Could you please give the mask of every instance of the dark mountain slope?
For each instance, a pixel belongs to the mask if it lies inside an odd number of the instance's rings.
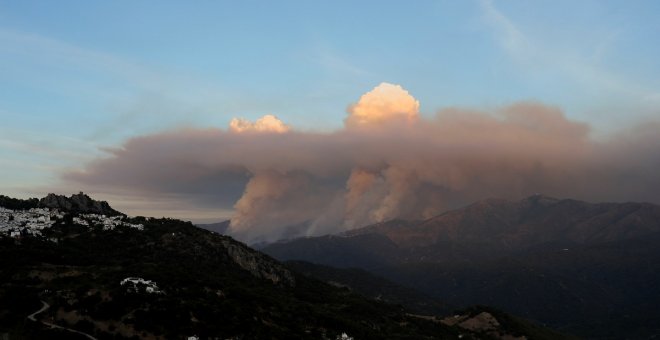
[[[420,222],[391,221],[352,231],[340,237],[323,237],[282,242],[264,247],[263,251],[279,259],[297,260],[344,268],[359,267],[397,283],[416,289],[450,305],[460,306],[485,304],[571,332],[598,338],[644,338],[660,334],[660,312],[654,307],[660,303],[660,238],[660,207],[643,203],[611,203],[593,204],[571,200],[559,200],[537,195],[521,201],[487,200]],[[383,239],[382,244],[390,243],[386,251],[360,239]],[[336,256],[349,248],[350,256]]]
[[[416,319],[403,326],[409,317],[398,307],[370,301],[350,293],[295,274],[274,260],[226,237],[213,234],[175,220],[150,220],[145,222],[145,231],[121,229],[110,231],[93,230],[64,238],[57,244],[37,239],[23,238],[18,245],[13,239],[3,238],[0,249],[1,273],[0,298],[3,311],[2,326],[24,334],[31,334],[30,324],[23,318],[40,307],[39,300],[47,301],[51,306],[44,316],[53,317],[57,323],[104,337],[127,336],[177,338],[194,335],[206,336],[261,338],[313,338],[334,337],[342,332],[363,338],[378,338],[382,332],[403,338],[423,338],[435,333],[449,335],[455,332],[448,327]],[[159,293],[148,293],[146,285],[134,292],[120,283],[130,276],[156,282]]]
[[[451,211],[425,221],[406,223],[402,221],[383,223],[349,232],[348,236],[364,234],[377,234],[384,235],[401,247],[421,247],[448,242],[466,244],[478,244],[501,251],[518,250],[537,244],[551,242],[580,243],[598,243],[633,238],[660,231],[660,206],[644,203],[606,203],[594,204],[573,200],[560,200],[539,195],[535,195],[517,202],[495,199],[484,200],[461,209]]]
[[[443,315],[448,314],[454,309],[429,296],[413,289],[402,286],[358,268],[350,268],[346,269],[331,267],[298,261],[285,262],[286,266],[299,273],[318,279],[335,286],[348,288],[352,291],[369,298],[389,303],[403,306],[411,312],[419,314],[430,315]]]
[[[660,317],[656,306],[660,303],[660,293],[657,288],[660,281],[660,234],[644,236],[644,238],[564,249],[540,248],[513,256],[498,257],[469,264],[438,264],[428,263],[404,264],[380,269],[379,273],[392,280],[427,293],[447,303],[456,305],[485,304],[502,308],[511,313],[543,322],[561,330],[590,337],[603,338],[644,338],[660,333],[659,323]]]
[[[323,258],[322,262],[315,262],[328,265],[347,264],[340,267],[377,268],[397,260],[400,248],[385,236],[377,234],[365,234],[348,237],[332,235],[297,239],[263,245],[263,251],[283,261],[294,260],[316,259]]]
[[[401,307],[372,300],[295,272],[271,258],[227,237],[195,227],[189,223],[171,219],[129,218],[122,217],[97,219],[79,214],[80,207],[63,208],[63,216],[38,234],[22,233],[18,236],[0,235],[0,336],[12,338],[85,338],[81,334],[44,325],[50,323],[102,339],[176,339],[196,335],[202,338],[267,339],[333,339],[345,332],[356,339],[414,339],[447,338],[500,338],[491,334],[511,335],[508,329],[498,326],[495,330],[467,329],[457,325],[446,325],[437,318],[411,314]],[[28,315],[34,315],[35,321],[28,320]]]

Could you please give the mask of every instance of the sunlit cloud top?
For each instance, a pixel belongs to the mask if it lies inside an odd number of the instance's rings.
[[[387,83],[382,83],[371,91],[363,95],[358,102],[349,108],[349,115],[345,121],[347,127],[358,128],[373,125],[385,124],[389,122],[397,122],[402,123],[411,122],[417,119],[419,114],[419,102],[400,86]]]
[[[289,127],[276,117],[273,115],[265,115],[254,122],[241,118],[234,118],[230,121],[229,130],[236,133],[256,132],[260,132],[283,133],[289,131]]]

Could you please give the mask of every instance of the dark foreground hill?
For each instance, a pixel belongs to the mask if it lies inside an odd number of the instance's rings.
[[[100,339],[178,339],[194,336],[205,339],[335,339],[345,334],[356,339],[499,338],[505,337],[556,338],[561,335],[492,310],[480,309],[468,310],[448,319],[439,316],[414,314],[399,306],[369,299],[346,288],[335,287],[297,272],[231,238],[198,228],[189,223],[171,219],[130,218],[79,214],[77,210],[38,210],[29,212],[14,208],[34,201],[14,201],[13,209],[1,211],[0,226],[10,234],[0,234],[0,337],[11,339],[95,338]],[[17,234],[11,228],[22,229]]]
[[[660,206],[642,203],[613,203],[593,204],[572,200],[560,200],[536,195],[521,201],[487,200],[423,221],[395,220],[352,231],[341,235],[300,239],[268,245],[261,250],[281,260],[298,260],[344,268],[356,267],[365,269],[399,284],[414,288],[450,305],[459,306],[485,304],[550,325],[558,329],[592,338],[649,338],[660,334],[660,237]]]

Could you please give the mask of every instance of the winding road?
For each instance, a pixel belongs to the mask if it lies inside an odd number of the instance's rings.
[[[27,317],[30,321],[40,322],[43,324],[52,328],[60,329],[79,334],[84,336],[92,340],[98,340],[98,339],[89,334],[73,329],[64,327],[51,323],[44,321],[38,321],[36,317],[39,314],[47,310],[50,306],[48,303],[42,300],[43,306],[38,310]]]

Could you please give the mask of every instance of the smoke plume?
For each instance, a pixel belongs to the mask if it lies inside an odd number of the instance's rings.
[[[419,114],[419,102],[400,86],[383,83],[349,107],[344,129],[326,133],[296,131],[273,116],[265,116],[253,123],[243,120],[233,120],[228,130],[216,128],[171,131],[132,139],[106,157],[87,165],[84,169],[64,174],[64,179],[86,190],[98,191],[107,190],[146,197],[184,197],[218,209],[232,209],[231,231],[236,237],[250,242],[272,240],[287,236],[316,234],[341,231],[395,218],[426,218],[480,199],[494,197],[516,199],[536,193],[596,201],[648,201],[660,203],[660,137],[658,124],[646,124],[642,127],[620,132],[602,140],[591,138],[588,124],[567,119],[559,108],[532,102],[517,103],[488,112],[455,108],[442,109],[431,117]]]

